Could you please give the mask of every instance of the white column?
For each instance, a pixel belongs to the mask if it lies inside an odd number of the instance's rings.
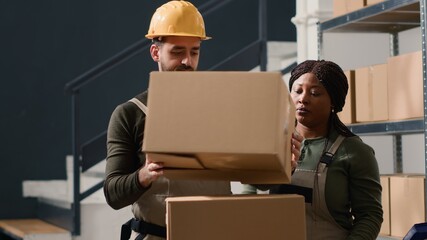
[[[295,24],[297,32],[297,37],[298,63],[308,59],[318,59],[317,32],[317,22],[327,19],[332,17],[332,0],[296,0],[296,16],[290,20]]]

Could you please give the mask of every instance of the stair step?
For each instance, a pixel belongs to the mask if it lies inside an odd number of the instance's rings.
[[[30,239],[47,240],[71,240],[71,234],[66,230],[38,219],[11,219],[7,220],[0,220],[0,231],[9,236],[15,239],[30,240]]]
[[[54,202],[58,204],[62,207],[69,208],[73,200],[73,192],[72,185],[69,181],[61,180],[35,181],[33,180],[29,180],[27,181],[23,181],[23,197],[34,197],[46,202]],[[102,179],[90,177],[81,178],[81,192],[86,191],[90,187],[102,181]],[[104,198],[102,187],[84,200],[99,202],[105,202],[105,196]]]
[[[54,199],[60,201],[67,202],[71,202],[72,196],[69,192],[69,183],[65,180],[28,180],[23,182],[23,197],[34,197],[50,199]]]
[[[67,178],[59,180],[24,180],[22,184],[24,197],[33,197],[54,200],[71,203],[73,200],[73,180],[74,176],[73,167],[73,157],[67,154],[66,159],[66,172]],[[83,192],[102,181],[105,175],[105,169],[106,161],[102,161],[86,171],[80,175],[80,191]]]

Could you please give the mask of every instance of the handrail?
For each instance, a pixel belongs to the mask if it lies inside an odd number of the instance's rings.
[[[209,15],[211,12],[215,12],[216,10],[221,8],[225,5],[235,0],[215,0],[207,2],[199,7],[198,6],[199,13],[200,11],[202,15],[205,16]]]
[[[112,57],[108,59],[86,72],[82,74],[73,80],[69,82],[65,85],[65,91],[68,93],[74,93],[87,84],[126,61],[130,59],[144,51],[149,47],[149,39],[142,39],[123,50]]]
[[[149,40],[144,38],[131,45],[125,49],[91,69],[85,72],[69,82],[65,86],[65,92],[71,94],[77,92],[81,88],[92,81],[128,60],[139,54],[148,48],[150,44]],[[234,0],[211,0],[201,5],[199,8],[198,8],[202,15],[206,16]]]
[[[292,69],[294,69],[297,65],[297,61],[293,62],[287,66],[285,67],[281,70],[281,74],[284,75],[292,71]]]
[[[236,62],[238,62],[246,66],[254,67],[261,64],[259,59],[252,59],[245,56],[250,55],[255,52],[254,56],[255,55],[259,55],[260,53],[261,48],[260,46],[261,44],[259,40],[256,40],[243,48],[237,52],[215,65],[209,68],[208,70],[211,71],[219,70],[220,71],[228,71],[235,70],[233,71],[240,70],[235,67]],[[243,60],[244,58],[244,62],[240,62]]]

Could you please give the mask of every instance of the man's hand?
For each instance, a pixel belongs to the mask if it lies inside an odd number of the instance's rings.
[[[291,161],[292,171],[293,171],[296,169],[297,165],[297,161],[299,160],[300,154],[300,150],[301,144],[303,140],[303,137],[296,133],[294,133],[292,134],[291,143],[291,147],[292,157]]]
[[[152,162],[148,157],[148,155],[146,155],[146,161],[144,166],[139,170],[138,175],[139,182],[143,188],[150,186],[152,182],[156,180],[161,176],[163,175],[163,164],[160,162]]]

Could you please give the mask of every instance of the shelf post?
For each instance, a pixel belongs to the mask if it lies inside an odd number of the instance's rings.
[[[420,22],[422,39],[422,61],[423,77],[423,81],[424,113],[424,136],[425,166],[425,175],[427,179],[427,105],[426,103],[427,99],[426,95],[427,91],[427,81],[426,70],[427,72],[426,65],[426,21],[427,23],[426,14],[426,0],[420,0]],[[425,189],[425,199],[427,199],[427,189]],[[427,216],[427,207],[425,207],[425,216]]]
[[[267,71],[267,0],[259,0],[259,32],[260,48],[261,46],[260,53],[260,71]]]
[[[393,137],[393,157],[394,157],[393,161],[394,173],[403,173],[402,141],[402,135],[400,134],[394,134]],[[399,39],[398,32],[391,32],[389,35],[389,45],[390,51],[389,55],[391,56],[395,56],[399,55]]]
[[[402,138],[401,134],[395,134],[397,135],[393,135],[393,146],[394,160],[393,164],[394,168],[394,173],[403,173],[402,148]]]
[[[322,31],[320,22],[318,22],[317,25],[317,40],[318,46],[317,45],[318,56],[318,60],[324,59],[323,58],[323,33]]]
[[[399,40],[397,31],[389,34],[390,44],[389,43],[390,49],[390,56],[395,56],[399,55]]]

